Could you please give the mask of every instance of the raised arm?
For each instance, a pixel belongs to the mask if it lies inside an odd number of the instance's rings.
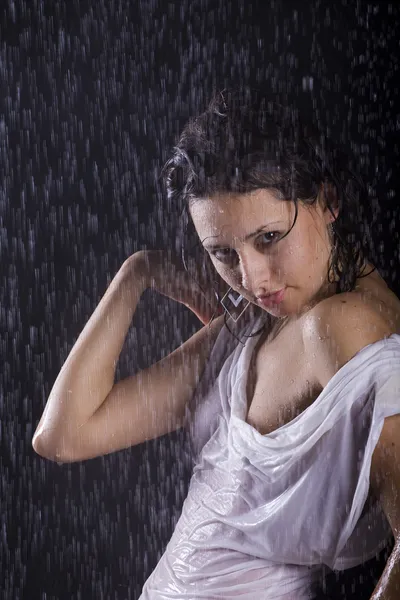
[[[59,462],[69,462],[82,460],[109,453],[144,441],[176,429],[182,425],[186,402],[194,391],[214,341],[223,324],[223,318],[219,317],[199,331],[171,354],[150,367],[115,384],[115,369],[130,324],[143,291],[150,286],[148,272],[144,267],[141,253],[136,253],[122,265],[73,347],[54,384],[32,441],[33,448],[40,455]],[[197,314],[201,311],[198,299]],[[191,300],[186,291],[186,302]]]

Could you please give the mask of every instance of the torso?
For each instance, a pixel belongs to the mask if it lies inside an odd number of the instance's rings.
[[[302,328],[303,320],[300,316],[298,320],[286,325],[273,340],[268,332],[262,334],[253,353],[247,380],[247,389],[248,411],[246,421],[263,435],[268,434],[290,421],[312,404],[322,391],[323,387],[313,370],[313,361],[304,353]],[[380,317],[386,319],[393,332],[400,332],[400,301],[388,287],[378,272],[376,271],[358,280],[356,290],[351,293],[361,294],[365,302],[379,311]]]

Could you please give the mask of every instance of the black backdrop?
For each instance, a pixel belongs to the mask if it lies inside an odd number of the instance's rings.
[[[204,0],[60,1],[4,0],[0,8],[0,128],[1,370],[0,374],[1,472],[1,599],[137,599],[143,584],[160,557],[171,534],[187,490],[190,471],[187,440],[181,432],[115,454],[77,464],[59,466],[36,455],[31,446],[32,437],[57,374],[79,334],[124,259],[139,248],[168,246],[177,222],[176,214],[157,211],[165,199],[156,177],[185,119],[203,109],[213,90],[242,83],[268,85],[275,98],[292,100],[330,131],[333,138],[354,150],[369,184],[373,206],[374,260],[392,289],[399,294],[398,207],[398,70],[399,8],[390,2],[301,2],[279,1],[231,2]],[[118,365],[117,378],[130,374],[169,353],[201,325],[184,307],[146,292],[134,318]]]

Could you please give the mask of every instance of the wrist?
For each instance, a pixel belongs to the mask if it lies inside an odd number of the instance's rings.
[[[144,257],[140,251],[126,258],[120,269],[120,276],[128,287],[134,287],[135,290],[143,293],[150,285],[148,274],[148,271],[145,264]]]

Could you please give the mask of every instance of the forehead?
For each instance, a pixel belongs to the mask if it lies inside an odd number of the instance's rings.
[[[287,224],[294,215],[295,211],[294,202],[281,199],[270,190],[261,189],[244,194],[229,193],[216,195],[209,198],[202,198],[195,201],[190,207],[190,212],[194,225],[200,236],[221,235],[225,233],[239,236],[246,233],[253,228],[272,222],[282,221]]]

